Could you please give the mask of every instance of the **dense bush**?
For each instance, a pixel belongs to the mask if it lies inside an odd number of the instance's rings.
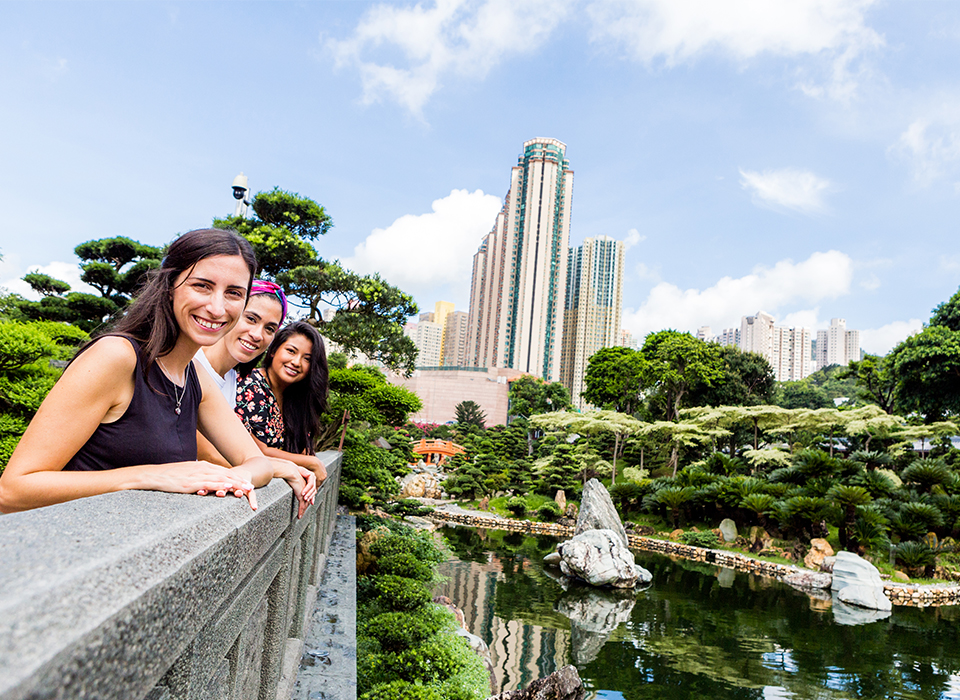
[[[438,690],[433,687],[401,680],[386,683],[379,684],[369,691],[361,696],[360,700],[443,700],[443,697]]]
[[[443,629],[451,629],[455,623],[451,612],[439,606],[424,606],[423,608],[409,612],[391,612],[380,614],[367,624],[365,630],[367,634],[377,640],[384,651],[396,652],[419,644]]]
[[[387,608],[394,611],[407,611],[419,608],[431,601],[431,596],[423,582],[417,580],[389,574],[374,576],[374,583],[379,595],[379,601]]]
[[[508,501],[506,505],[507,509],[509,510],[518,517],[522,517],[527,512],[527,502],[522,496],[513,496]]]
[[[539,518],[543,521],[551,522],[559,518],[563,513],[559,505],[553,500],[548,500],[539,506],[536,511]]]
[[[430,581],[433,577],[433,570],[430,563],[419,559],[406,551],[381,557],[376,561],[379,573],[394,575],[422,581]]]
[[[410,554],[422,561],[437,563],[444,561],[445,557],[428,533],[416,532],[409,528],[410,534],[391,533],[382,537],[372,544],[369,552],[374,556],[379,558],[402,553]]]
[[[719,544],[719,540],[717,536],[714,532],[710,531],[692,532],[683,532],[680,538],[681,542],[688,545],[706,548],[716,548]]]

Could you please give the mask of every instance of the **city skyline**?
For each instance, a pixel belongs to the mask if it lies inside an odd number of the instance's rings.
[[[321,254],[365,274],[376,272],[417,299],[425,310],[437,298],[468,308],[471,258],[504,202],[504,165],[522,141],[541,136],[562,140],[577,173],[577,199],[571,215],[570,246],[604,234],[626,242],[623,327],[636,339],[661,328],[731,327],[741,315],[763,308],[787,325],[826,331],[831,318],[847,318],[867,352],[882,353],[921,324],[960,284],[960,256],[954,242],[960,191],[960,6],[950,2],[886,3],[876,0],[734,0],[721,4],[682,0],[562,0],[510,3],[500,0],[427,2],[222,3],[5,3],[0,36],[0,126],[1,286],[24,292],[23,273],[38,267],[77,286],[79,271],[71,249],[82,241],[121,234],[155,245],[233,211],[230,183],[243,170],[255,192],[280,187],[318,200],[334,218],[334,229],[316,244]]]

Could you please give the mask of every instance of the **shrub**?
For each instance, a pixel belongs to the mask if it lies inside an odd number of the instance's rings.
[[[538,507],[536,512],[539,518],[544,521],[554,521],[562,515],[562,511],[559,505],[553,500],[548,500]]]
[[[415,580],[387,574],[374,577],[376,588],[379,592],[379,600],[388,608],[395,611],[405,611],[417,609],[431,601],[430,593],[422,582]]]
[[[370,552],[378,558],[401,553],[408,553],[422,561],[437,563],[444,561],[445,557],[427,533],[417,533],[411,529],[408,534],[392,533],[379,539],[371,545]]]
[[[404,499],[388,504],[386,509],[389,513],[402,516],[410,515],[419,516],[432,512],[434,509],[421,503],[414,499]]]
[[[378,571],[383,574],[388,574],[423,581],[430,581],[433,577],[433,570],[429,562],[422,561],[410,553],[402,552],[379,558],[377,562]]]
[[[361,700],[443,700],[443,696],[435,688],[400,680],[387,683],[382,683],[375,686],[368,692],[361,695]]]
[[[507,509],[511,511],[515,515],[519,517],[525,514],[527,509],[527,502],[522,496],[515,496],[510,498],[506,505]]]
[[[380,614],[367,624],[366,633],[378,641],[384,651],[400,651],[420,644],[444,628],[452,625],[452,616],[447,610],[438,606],[431,605],[412,612],[391,612]]]
[[[900,544],[895,547],[895,555],[896,561],[911,571],[916,571],[934,566],[936,562],[936,551],[924,542],[912,541],[908,541]]]
[[[713,548],[719,546],[719,540],[716,534],[711,531],[704,531],[702,532],[684,532],[680,538],[682,543],[693,546],[708,548]]]

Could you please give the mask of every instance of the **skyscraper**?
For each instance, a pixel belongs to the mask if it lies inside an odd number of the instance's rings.
[[[834,365],[846,366],[850,361],[859,361],[861,353],[859,331],[846,329],[846,320],[841,318],[832,318],[828,329],[817,331],[816,370],[829,366]]]
[[[623,269],[625,248],[623,243],[606,236],[585,239],[582,246],[569,249],[562,346],[560,380],[569,391],[574,405],[582,409],[585,404],[580,395],[584,387],[583,381],[588,359],[601,348],[619,345],[621,326]]]
[[[468,339],[467,363],[472,366],[514,368],[556,382],[560,377],[560,362],[573,175],[565,156],[566,145],[556,139],[538,138],[524,143],[524,149],[511,173],[510,189],[492,230],[484,239],[474,259]]]

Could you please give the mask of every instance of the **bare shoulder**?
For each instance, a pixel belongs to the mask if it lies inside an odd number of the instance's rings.
[[[106,336],[95,341],[71,363],[60,380],[68,384],[81,377],[95,378],[105,383],[122,382],[128,381],[137,367],[137,353],[132,344],[127,338],[118,336]]]

